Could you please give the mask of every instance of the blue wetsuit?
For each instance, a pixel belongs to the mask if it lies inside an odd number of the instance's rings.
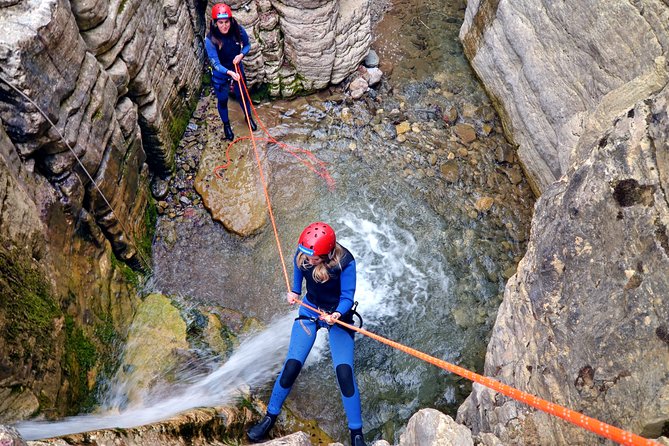
[[[205,39],[205,46],[212,70],[212,82],[218,101],[218,110],[221,120],[225,123],[229,122],[227,103],[229,95],[229,87],[232,79],[227,73],[228,71],[235,72],[235,68],[232,60],[239,54],[247,55],[251,47],[248,35],[244,28],[238,24],[239,36],[234,36],[232,30],[226,34],[219,33],[217,36],[222,43],[220,50],[208,35]],[[244,112],[241,100],[241,92],[238,84],[235,80],[233,84],[236,97],[240,99],[240,103]],[[245,96],[246,106],[245,116],[250,116],[250,98]],[[240,61],[239,67],[245,83],[246,81],[243,65]]]
[[[330,326],[324,321],[318,320],[318,313],[300,306],[299,317],[293,325],[287,357],[281,373],[275,382],[268,406],[267,413],[274,416],[278,415],[315,341],[318,328],[325,328],[329,330],[329,341],[333,363],[350,429],[361,429],[362,425],[360,397],[353,370],[354,333],[337,324]],[[354,304],[353,300],[356,286],[356,270],[355,261],[351,253],[343,247],[345,253],[339,265],[329,270],[330,278],[327,282],[319,283],[313,279],[311,269],[301,270],[297,264],[297,252],[294,258],[294,269],[292,291],[297,294],[301,294],[303,280],[306,281],[307,292],[303,302],[328,312],[338,311],[342,316],[340,320],[348,322],[350,316],[349,312]]]

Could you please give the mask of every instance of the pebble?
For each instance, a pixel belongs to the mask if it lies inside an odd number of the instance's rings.
[[[399,124],[395,126],[397,134],[402,135],[407,132],[411,129],[411,125],[408,121],[404,121]]]
[[[485,212],[489,211],[492,207],[494,203],[494,199],[490,197],[486,196],[487,197],[482,197],[477,200],[475,204],[475,208],[479,211]]]

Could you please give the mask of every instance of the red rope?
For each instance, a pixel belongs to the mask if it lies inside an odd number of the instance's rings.
[[[214,172],[218,178],[222,178],[218,171],[227,168],[230,164],[229,151],[232,146],[238,142],[245,139],[250,139],[253,141],[264,141],[275,144],[283,150],[289,153],[298,160],[310,170],[320,176],[327,183],[329,190],[334,190],[335,183],[327,169],[327,164],[316,157],[311,151],[277,141],[270,133],[259,118],[253,103],[249,100],[248,104],[259,126],[267,137],[263,138],[254,138],[250,123],[247,119],[247,125],[250,136],[238,138],[228,144],[226,151],[226,163],[215,167]],[[245,115],[247,108],[247,100],[250,96],[239,66],[235,65],[236,72],[239,76],[238,84],[241,94],[241,99]]]

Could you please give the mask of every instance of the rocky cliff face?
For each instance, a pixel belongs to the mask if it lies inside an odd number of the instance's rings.
[[[518,144],[518,151],[536,191],[541,192],[554,181],[560,178],[581,155],[574,152],[588,132],[601,133],[614,118],[637,102],[661,90],[669,75],[666,57],[669,46],[669,14],[666,1],[611,2],[596,0],[577,2],[561,2],[522,0],[513,2],[501,0],[489,1],[472,0],[467,2],[467,12],[460,34],[465,53],[497,106],[508,138]]]
[[[291,97],[302,91],[311,91],[342,82],[355,69],[368,53],[371,43],[371,17],[370,10],[371,0],[257,0],[252,2],[237,0],[229,2],[233,10],[233,14],[248,31],[252,42],[252,49],[245,63],[250,84],[263,83],[267,85],[271,96]],[[210,0],[210,6],[217,2]]]
[[[138,235],[133,226],[146,208],[147,198],[144,189],[148,172],[143,168],[146,161],[158,175],[169,174],[173,168],[172,142],[183,130],[199,85],[202,50],[195,37],[201,32],[194,4],[178,2],[146,2],[132,1],[91,3],[84,1],[23,1],[0,9],[0,22],[6,25],[0,41],[1,73],[4,79],[0,104],[0,117],[22,161],[47,180],[68,205],[72,214],[77,215],[83,210],[88,213],[112,243],[117,256],[127,261],[136,256],[136,247],[130,241]],[[6,81],[22,92],[44,112],[44,117],[29,100],[7,86]]]
[[[468,3],[467,22],[460,33],[474,67],[494,97],[511,136],[519,145],[520,158],[542,194],[535,208],[530,244],[516,275],[509,281],[487,352],[485,374],[528,392],[644,436],[655,437],[667,433],[669,394],[668,334],[669,293],[669,148],[667,144],[669,90],[666,65],[669,7],[666,2],[609,3],[593,1],[558,4],[551,2],[473,2]],[[593,434],[477,386],[457,416],[476,432],[494,432],[506,444],[593,444],[598,441]]]
[[[173,142],[184,128],[200,84],[202,17],[194,2],[78,1],[49,0],[0,2],[0,118],[0,195],[3,204],[0,222],[0,288],[2,292],[0,350],[0,417],[9,421],[29,416],[40,410],[48,416],[76,412],[96,384],[136,306],[136,274],[116,258],[135,266],[147,262],[151,225],[148,187],[149,165],[156,175],[167,175],[173,168]]]

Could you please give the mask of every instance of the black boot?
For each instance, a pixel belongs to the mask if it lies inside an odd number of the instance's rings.
[[[247,435],[250,440],[255,443],[261,442],[266,438],[267,434],[274,424],[276,420],[276,415],[266,414],[259,423],[253,426],[247,431]]]
[[[225,138],[228,140],[232,141],[234,138],[234,134],[231,128],[231,126],[229,122],[224,122],[224,130]]]
[[[366,446],[363,435],[361,429],[351,429],[351,446]]]
[[[249,123],[252,130],[253,131],[255,132],[257,130],[257,126],[253,119],[251,118],[247,118],[247,123]]]

